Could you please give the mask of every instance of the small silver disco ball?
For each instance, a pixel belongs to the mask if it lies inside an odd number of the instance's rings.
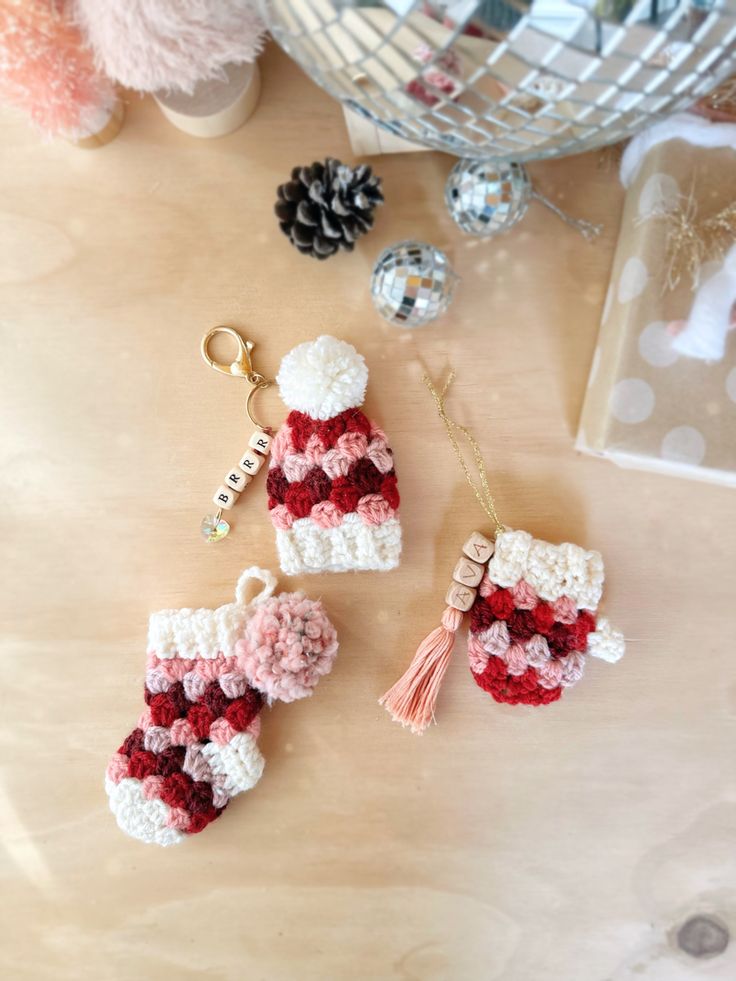
[[[436,318],[446,310],[451,300],[458,277],[453,271],[445,254],[430,244],[412,241],[403,241],[385,249],[379,256],[372,274],[371,285],[371,295],[377,311],[389,322],[407,328],[423,326]]]
[[[463,159],[456,164],[448,178],[445,189],[445,199],[450,215],[464,233],[480,237],[491,237],[509,230],[526,214],[532,195],[531,183],[524,167],[516,163]]]

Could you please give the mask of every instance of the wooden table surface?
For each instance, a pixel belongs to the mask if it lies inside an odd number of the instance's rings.
[[[350,254],[319,264],[290,249],[271,214],[275,188],[295,165],[331,154],[351,160],[340,108],[272,47],[263,59],[264,96],[247,126],[221,141],[198,141],[170,128],[151,101],[130,97],[125,129],[111,145],[93,152],[42,142],[21,121],[2,117],[0,256],[2,444],[2,746],[0,792],[2,832],[2,976],[17,981],[192,979],[467,981],[669,981],[736,977],[736,943],[709,960],[679,950],[676,931],[690,917],[703,914],[736,931],[734,820],[734,496],[726,489],[624,470],[574,453],[573,442],[617,233],[621,194],[605,154],[533,165],[538,187],[571,212],[605,223],[603,239],[592,247],[537,204],[510,235],[487,243],[462,237],[442,205],[443,182],[454,160],[434,152],[376,158],[387,196],[373,232]],[[204,545],[197,528],[221,475],[243,447],[242,386],[202,365],[200,336],[216,323],[232,323],[255,341],[258,369],[272,377],[290,347],[327,330],[356,344],[371,368],[366,410],[389,432],[403,499],[404,560],[393,574],[327,575],[284,582],[322,597],[339,629],[342,649],[334,670],[309,700],[265,711],[261,746],[268,763],[263,780],[205,833],[175,849],[147,848],[118,832],[101,785],[105,764],[141,712],[147,617],[156,608],[229,602],[239,570],[253,563],[278,568],[262,483],[254,483],[234,513],[233,535],[218,547]],[[593,660],[581,685],[544,709],[499,706],[471,682],[461,642],[440,698],[438,726],[419,739],[392,724],[376,700],[404,668],[419,639],[438,622],[445,584],[461,541],[483,519],[452,455],[420,378],[425,365],[438,379],[450,364],[459,372],[451,406],[482,443],[503,520],[550,540],[570,540],[602,551],[607,565],[606,614],[628,636],[628,655],[616,666]],[[411,333],[383,324],[371,306],[367,283],[378,250],[406,237],[427,240],[447,250],[462,280],[447,317]],[[272,388],[259,407],[277,425],[284,409]]]

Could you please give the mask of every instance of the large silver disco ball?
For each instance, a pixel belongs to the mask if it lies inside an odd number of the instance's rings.
[[[522,161],[567,154],[618,141],[661,116],[689,106],[736,69],[736,0],[384,0],[262,0],[264,14],[275,39],[322,87],[352,109],[399,137],[468,158]]]

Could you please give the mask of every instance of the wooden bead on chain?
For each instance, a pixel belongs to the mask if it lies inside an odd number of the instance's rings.
[[[472,587],[478,586],[482,579],[485,566],[462,556],[458,561],[453,572],[452,577],[456,582]]]
[[[233,467],[228,473],[225,478],[225,484],[234,490],[241,492],[244,488],[252,479],[250,476],[237,467]]]
[[[217,489],[213,498],[213,502],[219,509],[229,510],[234,506],[239,496],[238,492],[224,484]]]
[[[269,453],[272,437],[267,433],[263,431],[256,431],[251,436],[248,445],[259,453],[265,456]]]
[[[264,461],[264,457],[253,451],[249,450],[241,458],[238,465],[244,472],[252,476],[256,474],[260,469]]]
[[[467,557],[476,562],[484,565],[489,561],[493,554],[494,550],[494,543],[489,540],[479,532],[473,532],[462,547],[462,551]]]
[[[445,599],[447,605],[461,612],[467,612],[472,606],[477,594],[477,588],[481,582],[488,562],[492,556],[495,548],[494,543],[478,532],[473,532],[462,547],[463,554],[459,559],[453,572],[453,580],[449,585]]]
[[[231,509],[242,491],[252,480],[252,476],[258,472],[265,461],[265,457],[249,449],[241,459],[237,467],[232,468],[225,477],[225,484],[218,489],[213,500],[216,505],[224,509]],[[270,446],[271,438],[268,434],[262,431],[256,431],[250,436],[249,445],[260,443],[265,446],[266,454]]]
[[[449,585],[445,599],[446,604],[462,612],[467,612],[472,606],[478,591],[475,588],[462,585],[453,580]]]

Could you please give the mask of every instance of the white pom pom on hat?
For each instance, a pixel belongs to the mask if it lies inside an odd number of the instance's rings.
[[[323,335],[315,340],[298,345],[283,358],[277,377],[281,398],[289,408],[304,413],[314,419],[324,421],[350,408],[358,407],[363,404],[368,378],[368,369],[363,358],[351,344],[328,335]]]

